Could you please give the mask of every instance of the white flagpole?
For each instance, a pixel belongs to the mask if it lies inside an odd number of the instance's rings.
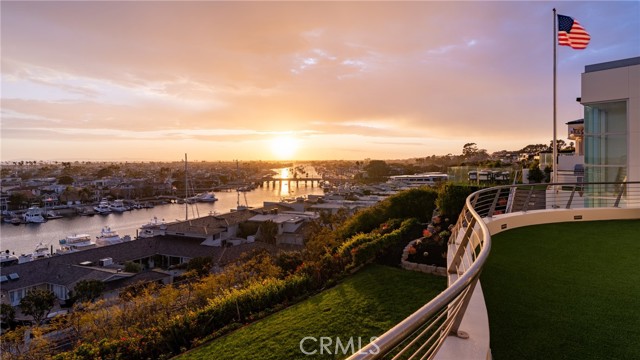
[[[552,146],[553,150],[552,175],[551,179],[552,183],[557,182],[557,136],[556,132],[557,110],[557,25],[556,21],[557,21],[556,9],[553,8],[553,49],[553,139]]]

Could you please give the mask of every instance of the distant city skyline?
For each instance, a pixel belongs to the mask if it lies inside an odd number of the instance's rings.
[[[215,2],[134,1],[128,2],[37,2],[1,1],[1,97],[0,160],[175,161],[187,154],[193,160],[325,160],[398,159],[462,153],[463,144],[471,142],[490,152],[519,149],[529,144],[549,144],[552,138],[553,94],[553,9],[579,21],[592,37],[584,51],[558,45],[558,138],[566,140],[566,122],[583,118],[583,108],[575,99],[581,95],[580,79],[586,65],[640,56],[640,2],[518,2]]]

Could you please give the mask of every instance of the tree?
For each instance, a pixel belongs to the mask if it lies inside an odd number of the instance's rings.
[[[56,298],[55,294],[51,291],[40,289],[28,291],[26,296],[21,301],[19,306],[23,314],[33,317],[34,322],[38,325],[47,317],[54,305]]]
[[[463,147],[462,152],[462,156],[466,159],[467,159],[473,156],[478,153],[478,148],[476,143],[465,143]]]
[[[566,143],[565,141],[561,139],[557,139],[556,141],[556,145],[557,151],[559,151],[566,147]],[[549,149],[553,150],[553,140],[550,140],[550,142]]]
[[[264,242],[271,244],[276,244],[276,238],[278,231],[277,224],[271,220],[267,220],[260,225],[259,232],[259,239]]]
[[[544,172],[540,169],[538,161],[534,161],[530,166],[529,169],[529,173],[527,177],[527,178],[530,182],[537,183],[541,183],[545,177],[545,176]]]
[[[385,161],[379,160],[371,160],[368,165],[363,168],[367,172],[369,179],[380,179],[385,177],[389,175],[390,169],[388,165]]]
[[[10,305],[8,304],[1,304],[0,307],[0,319],[3,328],[6,326],[12,329],[15,325],[15,320],[16,312],[14,308]]]
[[[23,204],[29,203],[28,202],[28,197],[23,193],[17,192],[11,194],[8,199],[8,202],[10,210],[17,210],[21,208]]]
[[[197,257],[193,258],[188,262],[186,267],[188,271],[193,271],[200,277],[207,275],[210,271],[213,265],[213,258],[209,256],[204,257]]]
[[[73,184],[74,180],[71,176],[67,175],[62,175],[57,179],[57,183],[63,185],[71,185]]]
[[[101,281],[97,280],[82,280],[77,283],[74,288],[75,296],[76,299],[84,302],[89,301],[93,302],[94,301],[101,296],[105,288],[105,284]]]

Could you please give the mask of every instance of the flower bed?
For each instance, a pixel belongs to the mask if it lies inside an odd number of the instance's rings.
[[[444,276],[446,275],[447,242],[451,234],[450,230],[453,226],[447,218],[443,220],[440,216],[435,216],[432,221],[423,232],[423,237],[410,242],[404,249],[401,260],[401,266],[405,269],[419,271]]]

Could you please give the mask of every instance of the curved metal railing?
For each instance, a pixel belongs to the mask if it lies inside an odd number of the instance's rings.
[[[640,207],[640,182],[620,182],[616,183],[582,183],[540,184],[499,186],[480,190],[470,195],[467,199],[449,240],[448,257],[448,274],[449,286],[435,298],[372,342],[347,359],[354,360],[389,358],[396,359],[433,359],[449,335],[454,335],[465,339],[469,335],[459,330],[460,325],[483,268],[491,249],[491,237],[484,219],[515,212],[525,212],[537,210],[606,207]]]

